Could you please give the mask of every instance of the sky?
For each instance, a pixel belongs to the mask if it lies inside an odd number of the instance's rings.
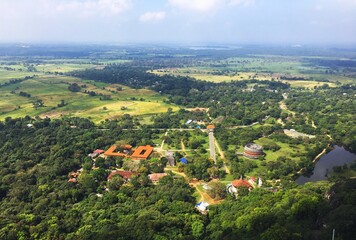
[[[168,43],[199,44],[216,43],[239,44],[333,44],[356,44],[356,0],[0,0],[0,42],[25,42],[106,43]]]

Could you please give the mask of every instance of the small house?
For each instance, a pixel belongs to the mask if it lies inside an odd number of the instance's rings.
[[[139,174],[134,172],[128,171],[117,170],[113,170],[109,175],[107,179],[109,182],[115,175],[119,175],[126,181],[130,181],[133,176],[138,176]]]
[[[99,155],[105,152],[105,151],[100,149],[96,149],[93,153],[97,153]]]
[[[188,164],[188,160],[186,158],[182,157],[180,160],[181,163],[184,164]]]
[[[153,183],[157,183],[160,179],[168,175],[166,174],[168,173],[152,173],[154,174],[149,174],[148,177]]]
[[[198,202],[200,203],[196,204],[196,207],[200,212],[205,213],[207,210],[208,205],[209,207],[209,203],[205,202]]]

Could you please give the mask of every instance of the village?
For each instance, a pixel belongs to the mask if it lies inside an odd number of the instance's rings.
[[[197,195],[197,201],[196,208],[202,213],[206,213],[209,205],[221,203],[227,195],[237,198],[240,192],[252,191],[253,189],[262,187],[263,182],[261,177],[249,176],[239,178],[226,181],[215,176],[210,178],[209,182],[189,177],[185,174],[184,170],[191,162],[189,158],[183,154],[188,151],[183,145],[182,151],[172,150],[164,150],[165,140],[163,137],[162,143],[155,147],[150,145],[140,146],[134,148],[130,145],[119,142],[105,150],[101,149],[96,149],[87,155],[92,161],[92,170],[96,170],[101,167],[105,169],[107,183],[105,189],[106,191],[110,191],[109,184],[114,181],[122,181],[122,184],[130,184],[133,178],[137,178],[141,176],[146,177],[150,184],[158,184],[161,179],[169,175],[175,178],[183,178],[188,182],[191,187],[195,188]],[[218,169],[216,152],[218,152],[220,159],[226,160],[222,151],[214,135],[214,130],[215,126],[212,123],[204,127],[199,126],[199,130],[208,135],[209,149],[207,149],[208,157],[216,171],[217,167]],[[254,143],[250,143],[245,146],[243,153],[236,153],[248,159],[257,159],[264,155],[262,147]],[[77,184],[80,175],[85,169],[81,168],[76,171],[70,173],[68,182]],[[218,181],[224,186],[224,193],[220,196],[215,192],[220,190],[213,189]],[[156,170],[149,171],[143,167],[146,164],[156,164],[160,165]],[[226,173],[230,175],[230,171],[224,161],[223,168]],[[195,123],[191,120],[187,120],[186,124]],[[103,197],[98,192],[97,197]],[[193,130],[188,128],[179,131],[189,130]],[[168,129],[165,136],[169,133]]]

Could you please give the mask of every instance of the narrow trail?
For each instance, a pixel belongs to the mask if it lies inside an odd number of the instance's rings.
[[[277,122],[283,126],[285,126],[285,124],[280,117],[279,119],[278,117]]]
[[[311,122],[312,123],[312,127],[316,129],[317,127],[315,124],[314,120],[313,119]]]
[[[189,185],[195,188],[197,193],[198,193],[200,197],[198,201],[198,202],[202,202],[203,201],[208,203],[211,205],[220,203],[222,200],[217,201],[212,198],[206,193],[199,189],[199,186],[202,185],[201,181],[189,181],[189,179],[186,175],[185,173],[179,172],[178,171],[167,168],[165,168],[165,170],[172,171],[174,174],[182,176],[187,182],[188,180]]]
[[[163,151],[164,143],[165,143],[165,139],[163,139],[161,144],[160,151]],[[166,131],[164,136],[167,136],[168,135],[168,131]]]
[[[327,147],[323,149],[323,151],[318,154],[313,160],[312,162],[315,163],[324,153],[325,155],[325,153],[327,149],[328,146],[329,148],[329,144]]]
[[[185,150],[185,146],[182,140],[181,141],[181,147],[183,152],[187,151]]]
[[[283,100],[279,102],[279,106],[281,110],[283,110],[287,111],[287,112],[292,114],[294,117],[296,113],[293,111],[289,110],[285,102],[286,99],[288,99],[288,94],[283,93],[282,96],[283,96]]]

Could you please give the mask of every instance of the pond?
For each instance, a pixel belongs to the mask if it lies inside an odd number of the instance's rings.
[[[338,166],[343,166],[344,164],[348,164],[354,162],[356,159],[356,154],[354,154],[346,150],[342,147],[338,146],[334,146],[334,149],[328,153],[323,155],[317,162],[314,168],[312,175],[308,176],[300,176],[296,181],[296,183],[301,184],[303,184],[307,182],[313,182],[327,179],[327,173],[332,172],[333,167]]]

